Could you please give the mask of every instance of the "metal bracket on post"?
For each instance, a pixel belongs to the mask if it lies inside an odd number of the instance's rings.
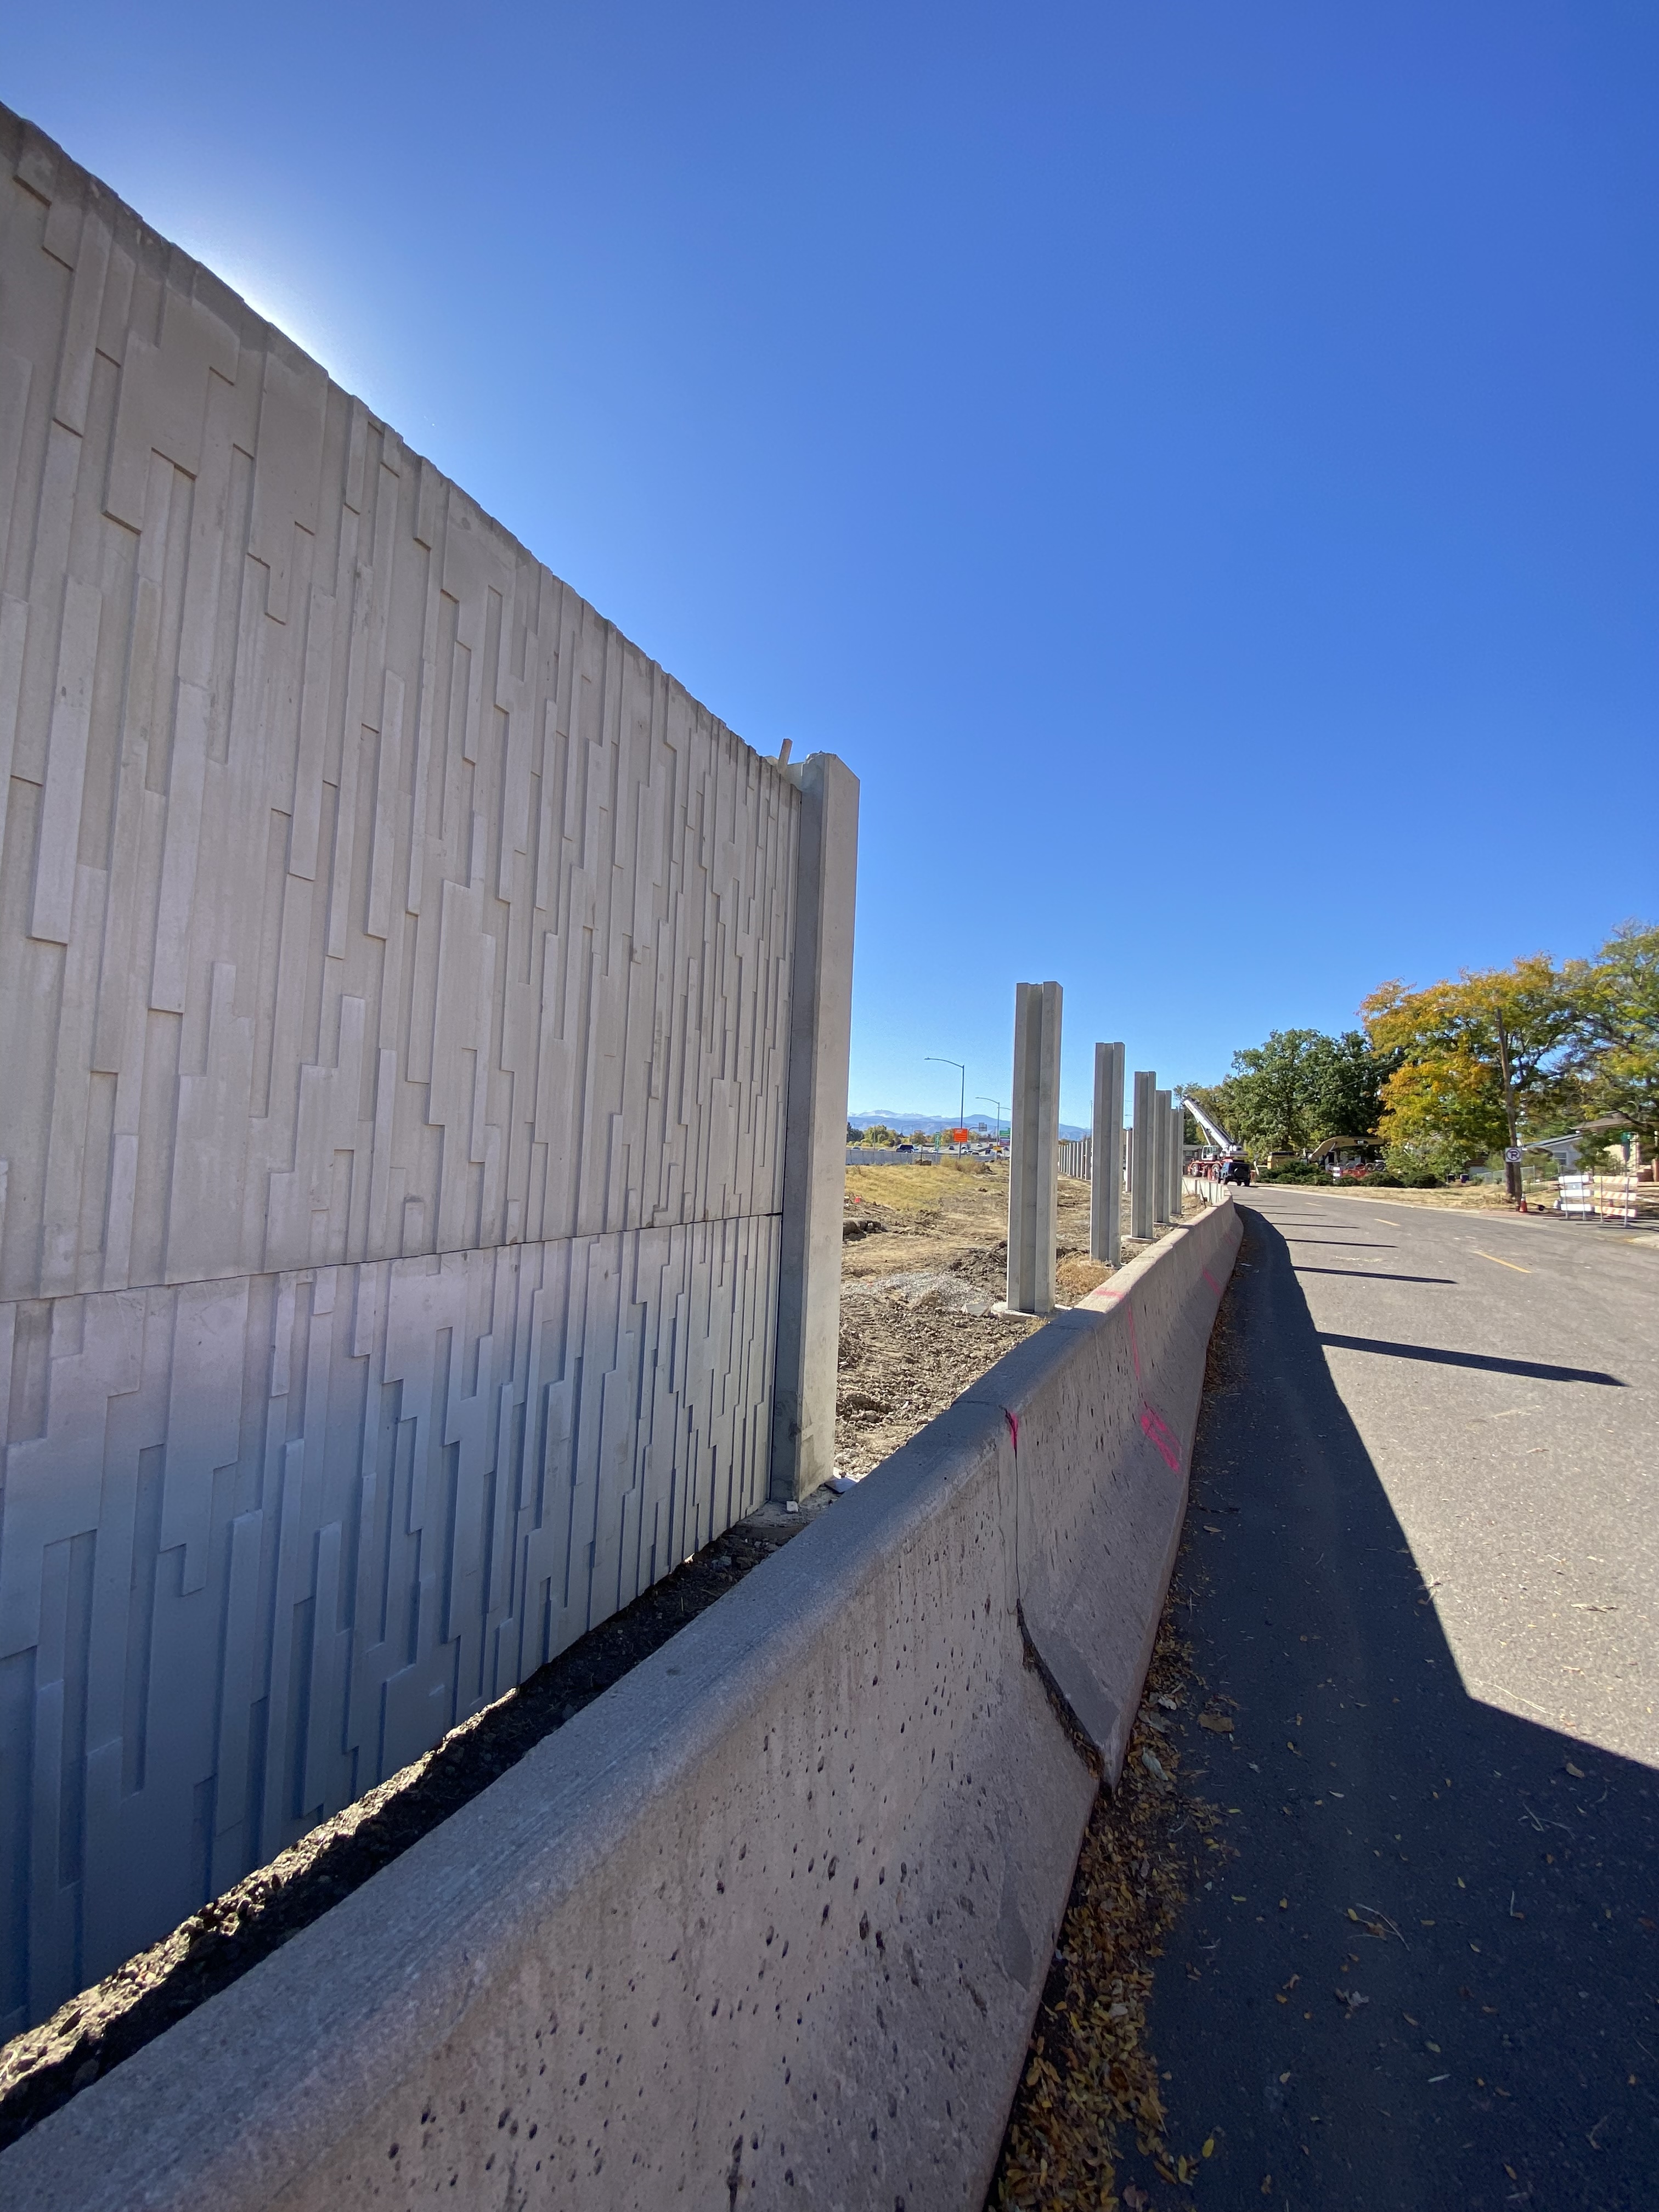
[[[769,1492],[774,1500],[799,1499],[833,1474],[859,806],[859,781],[836,756],[819,753],[783,769],[801,798],[795,905]]]
[[[1057,1208],[1058,1122],[1062,994],[1059,982],[1017,985],[1006,1311],[1047,1316],[1054,1308]]]
[[[1091,1155],[1091,1257],[1097,1262],[1116,1267],[1120,1258],[1125,1048],[1122,1042],[1096,1043]]]

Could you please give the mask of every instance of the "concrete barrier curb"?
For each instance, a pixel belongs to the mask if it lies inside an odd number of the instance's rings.
[[[477,2206],[785,2203],[833,2207],[978,2205],[991,2174],[1095,1787],[1027,1656],[1023,1632],[1114,1775],[1122,1759],[1179,1528],[1206,1342],[1240,1231],[1227,1206],[1162,1241],[1092,1300],[1026,1341],[854,1492],[476,1800],[301,1936],[0,2155],[0,2197],[12,2212],[401,2206],[434,2197]]]

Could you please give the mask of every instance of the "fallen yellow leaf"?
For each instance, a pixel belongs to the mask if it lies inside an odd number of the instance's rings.
[[[1201,1728],[1212,1733],[1230,1734],[1234,1731],[1234,1723],[1230,1717],[1206,1712],[1199,1715],[1199,1723]]]
[[[1212,2156],[1215,2148],[1213,2136],[1207,2137],[1201,2147],[1201,2154],[1204,2158],[1207,2159]]]

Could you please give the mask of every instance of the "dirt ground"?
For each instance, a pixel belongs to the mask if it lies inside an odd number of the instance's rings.
[[[1006,1291],[1007,1168],[963,1158],[931,1165],[858,1165],[847,1169],[836,1449],[837,1472],[854,1479],[863,1476],[949,1404],[1009,1347],[1041,1324],[992,1311]],[[1073,1304],[1113,1272],[1088,1258],[1090,1184],[1062,1178],[1059,1185],[1057,1303]],[[1126,1262],[1147,1247],[1126,1238],[1121,1253]]]
[[[849,1167],[846,1172],[844,1288],[866,1287],[901,1274],[941,1271],[957,1272],[1000,1300],[1006,1288],[1008,1170],[1006,1165],[948,1157],[936,1166],[881,1165]],[[1059,1304],[1072,1304],[1107,1278],[1111,1270],[1089,1259],[1090,1184],[1062,1176],[1058,1185],[1056,1289]],[[1147,1246],[1124,1237],[1121,1257],[1127,1262]]]
[[[826,1488],[793,1514],[767,1505],[496,1703],[456,1729],[440,1745],[185,1921],[176,1931],[0,2050],[0,2148],[287,1941],[484,1788],[836,1500]],[[848,1170],[836,1464],[842,1478],[860,1479],[931,1420],[1038,1322],[991,1312],[1006,1289],[1007,1170],[965,1160],[928,1168],[876,1166]],[[1087,1258],[1089,1185],[1063,1180],[1060,1185],[1058,1291],[1061,1304],[1073,1303],[1111,1273]],[[1125,1241],[1125,1260],[1146,1247]]]
[[[1349,1188],[1329,1186],[1345,1194],[1391,1205],[1416,1206],[1475,1212],[1507,1212],[1511,1204],[1502,1184],[1474,1183],[1468,1185],[1452,1185],[1431,1189]],[[1546,1208],[1553,1203],[1555,1185],[1528,1188],[1528,1205]],[[1308,1185],[1309,1189],[1324,1189],[1325,1185]]]

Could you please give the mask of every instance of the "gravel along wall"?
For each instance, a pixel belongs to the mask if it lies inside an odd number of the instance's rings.
[[[791,2203],[830,2207],[976,2205],[990,2179],[1095,1788],[1121,1759],[1179,1529],[1208,1334],[1239,1240],[1235,1209],[1224,1205],[1169,1235],[1090,1301],[1027,1340],[849,1496],[466,1808],[261,1966],[91,2087],[0,2157],[0,2198],[17,2212],[140,2212],[140,2207],[341,2212],[446,2197],[473,2206]]]

